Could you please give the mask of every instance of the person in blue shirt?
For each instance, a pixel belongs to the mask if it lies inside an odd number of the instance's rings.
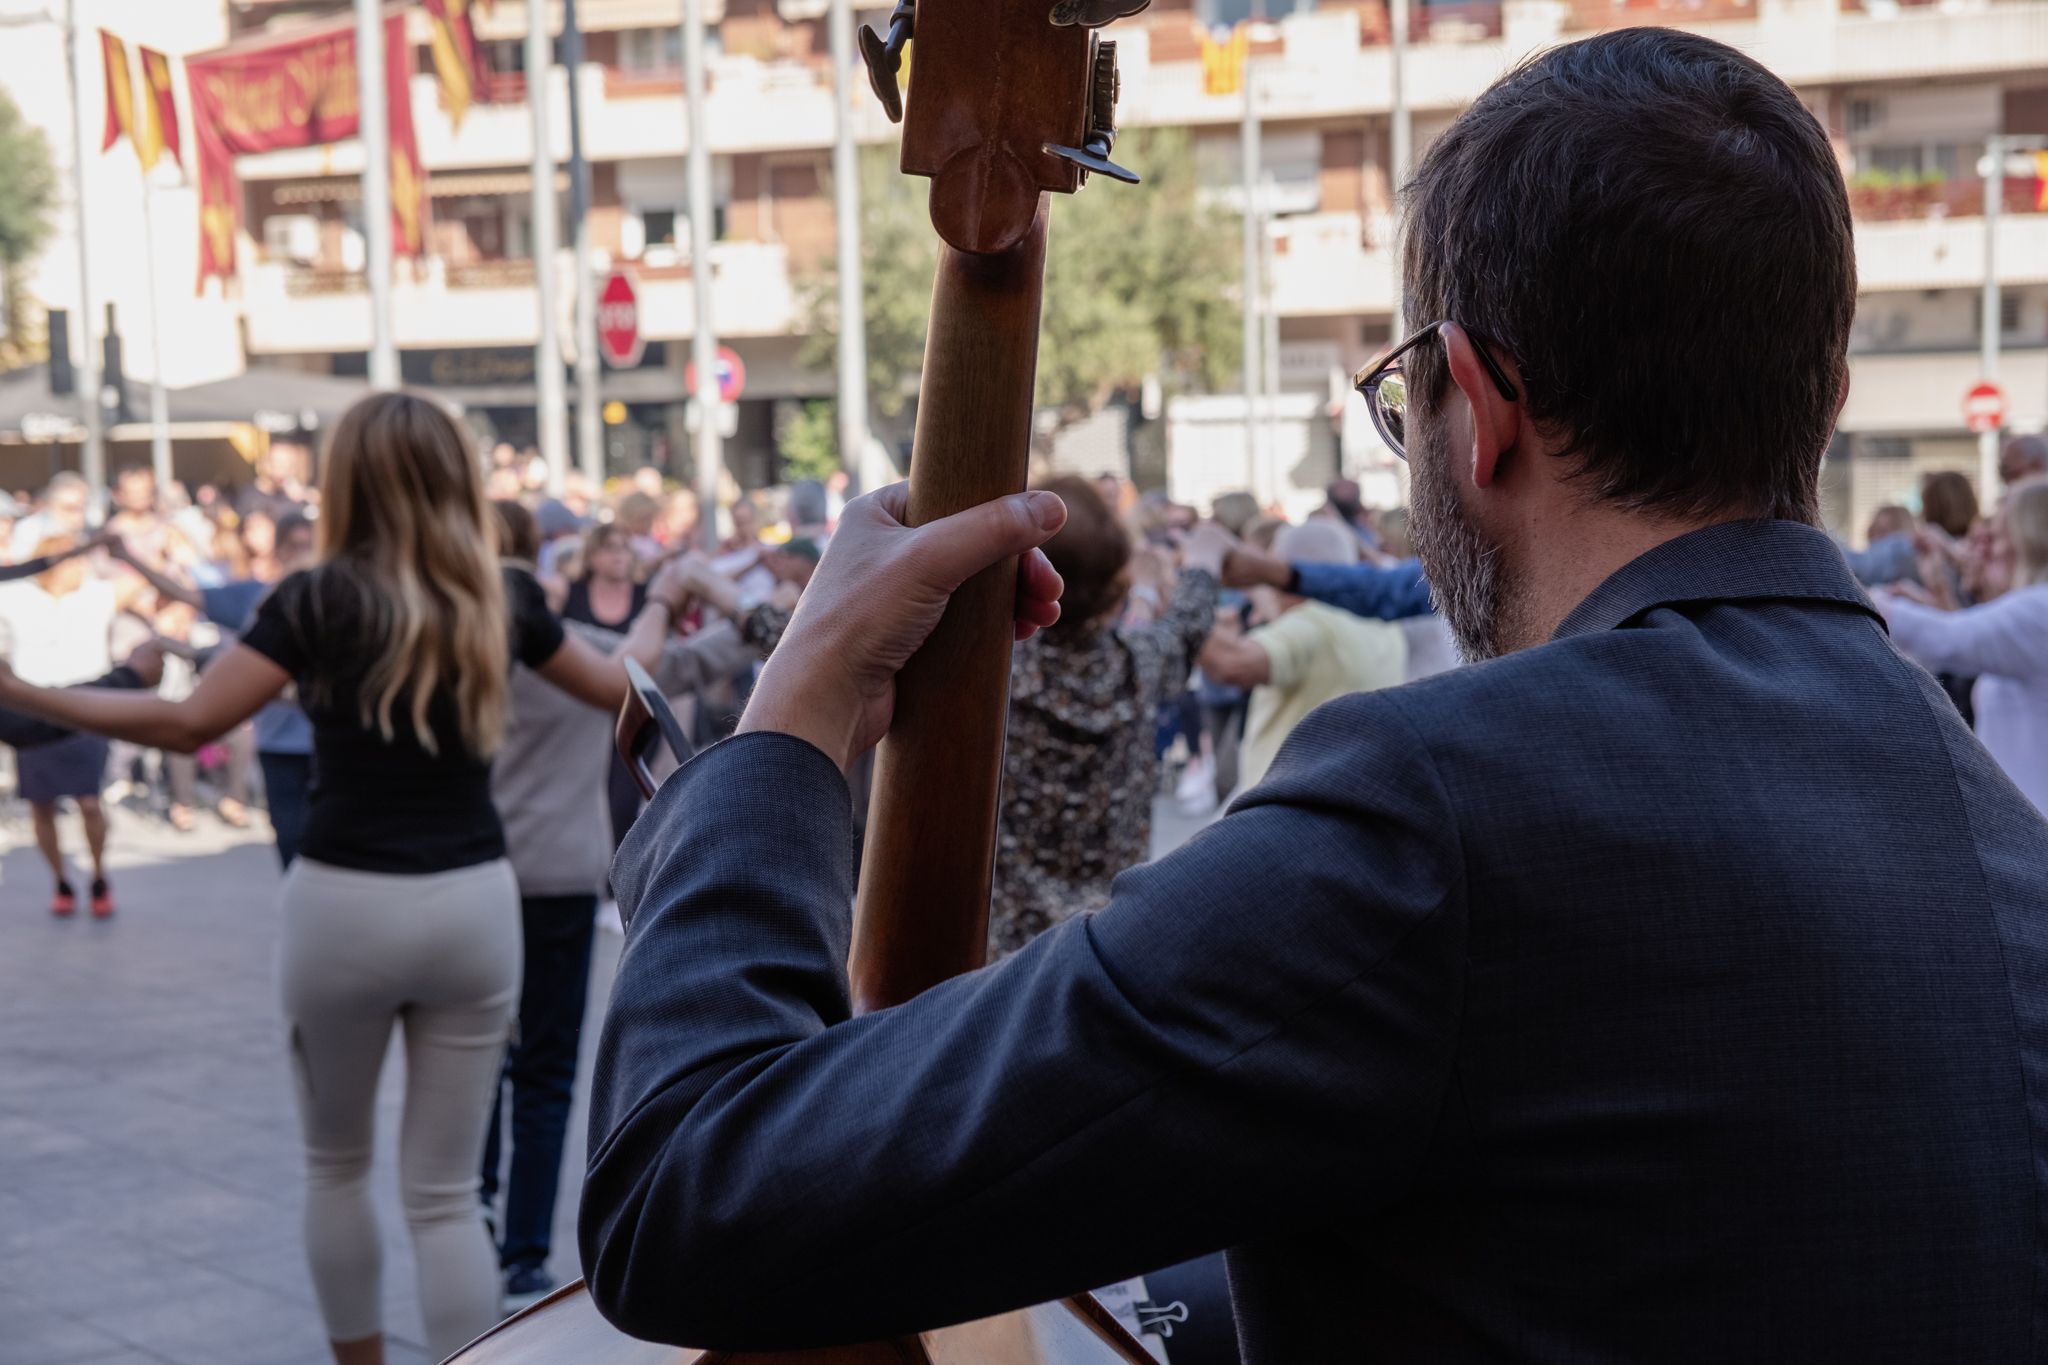
[[[1290,594],[1326,603],[1362,616],[1390,621],[1428,614],[1433,610],[1429,586],[1419,560],[1409,559],[1390,564],[1293,564],[1250,547],[1239,547],[1225,560],[1224,585],[1236,588],[1269,586]]]
[[[313,774],[313,734],[310,722],[296,701],[282,698],[266,703],[253,719],[258,763],[264,780],[264,791],[281,866],[288,870],[297,856],[306,817]],[[158,571],[116,543],[114,553],[143,576],[160,595],[190,605],[224,630],[239,634],[253,621],[258,607],[279,579],[310,561],[315,541],[313,524],[302,514],[290,511],[277,519],[273,552],[251,576],[231,579],[215,587],[199,588]]]

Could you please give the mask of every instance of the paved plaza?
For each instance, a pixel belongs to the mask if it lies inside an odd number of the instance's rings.
[[[48,878],[18,807],[0,827],[0,1119],[0,1365],[315,1365],[328,1357],[298,1236],[302,1164],[273,981],[278,875],[266,828],[233,833],[208,818],[188,837],[144,816],[115,811],[112,875],[121,910],[114,922],[56,921],[47,914]],[[391,1365],[424,1365],[412,1260],[397,1202],[395,1159],[401,1059],[387,1059],[380,1109],[375,1187],[386,1244],[385,1281]],[[574,1275],[572,1196],[562,1202],[555,1271]],[[607,990],[618,939],[600,934],[594,1010]],[[582,1113],[572,1119],[569,1170],[582,1167]]]
[[[113,922],[56,921],[47,914],[48,879],[18,804],[0,818],[0,1323],[0,1365],[320,1365],[329,1360],[299,1242],[301,1156],[273,980],[278,874],[266,827],[236,833],[203,816],[199,832],[182,837],[152,818],[115,810],[111,873],[121,910]],[[394,1052],[384,1070],[374,1184],[385,1238],[385,1292],[390,1365],[426,1365],[410,1249],[397,1205],[395,1150],[402,1061]],[[580,1083],[552,1270],[562,1279],[575,1276],[573,1173],[583,1167],[583,1088]],[[593,1018],[607,995],[620,940],[599,934],[591,999]],[[1196,826],[1162,805],[1158,842],[1176,844]],[[65,817],[66,843],[82,848],[74,819]]]

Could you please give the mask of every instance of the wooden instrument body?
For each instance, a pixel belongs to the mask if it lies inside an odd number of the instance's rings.
[[[1086,1296],[889,1341],[843,1347],[782,1352],[740,1353],[656,1345],[623,1337],[601,1319],[579,1281],[506,1321],[456,1355],[449,1365],[693,1365],[919,1365],[1127,1365],[1152,1359],[1099,1304]]]
[[[932,220],[942,239],[926,346],[910,478],[909,519],[914,526],[1020,491],[1026,484],[1048,220],[1046,195],[1078,189],[1081,171],[1046,147],[1081,142],[1088,129],[1097,44],[1090,30],[1052,25],[1045,0],[917,0],[917,70],[905,123],[902,169],[931,178]],[[857,1013],[894,1005],[985,960],[1018,567],[1009,561],[963,584],[928,641],[898,677],[893,725],[878,751],[849,968]],[[627,1339],[603,1321],[580,1281],[509,1320],[450,1359],[450,1365],[1090,1365],[1150,1365],[1150,1354],[1089,1295],[891,1341],[815,1350],[742,1354],[658,1346]],[[620,730],[624,752],[645,718]]]

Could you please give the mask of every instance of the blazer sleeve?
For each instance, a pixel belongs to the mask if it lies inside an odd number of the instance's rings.
[[[1422,1160],[1447,1089],[1462,991],[1463,881],[1454,823],[1428,755],[1381,693],[1340,701],[1303,723],[1263,787],[1175,856],[1123,875],[1106,910],[1067,922],[999,965],[948,982],[897,1008],[849,1019],[846,973],[853,846],[846,788],[829,759],[793,737],[754,733],[712,747],[672,778],[636,825],[613,871],[622,902],[636,906],[598,1049],[579,1243],[594,1299],[609,1320],[639,1338],[708,1348],[793,1349],[873,1339],[1042,1302],[1268,1234],[1323,1224],[1398,1197]]]

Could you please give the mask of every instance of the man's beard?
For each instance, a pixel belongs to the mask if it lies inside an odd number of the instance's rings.
[[[1502,637],[1507,595],[1498,543],[1491,542],[1470,517],[1459,498],[1445,423],[1412,423],[1410,537],[1430,585],[1434,602],[1450,629],[1462,658],[1474,664],[1506,652]]]

